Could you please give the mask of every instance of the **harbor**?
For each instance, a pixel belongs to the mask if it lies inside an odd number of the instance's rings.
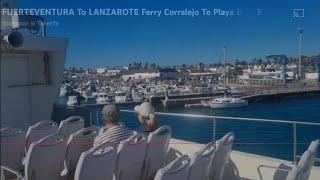
[[[275,86],[270,86],[243,88],[237,92],[232,93],[230,96],[248,100],[248,102],[260,102],[274,100],[281,98],[296,96],[320,95],[320,83],[314,82],[316,81],[312,81],[308,83],[305,82],[301,83],[292,83],[286,86],[281,86],[273,87]],[[155,105],[161,105],[165,107],[173,107],[182,106],[189,107],[198,106],[196,107],[202,106],[201,101],[206,101],[211,99],[215,97],[219,97],[223,96],[223,92],[221,90],[220,92],[200,94],[173,95],[169,96],[165,96],[165,93],[162,94],[164,95],[152,96],[148,98],[146,96],[143,101],[148,101]],[[102,106],[111,103],[109,102],[99,103],[95,103],[94,100],[89,101],[84,101],[80,106],[84,107],[93,106]],[[113,102],[118,105],[127,104],[136,104],[141,103],[144,99],[138,100],[140,101],[129,100],[121,102]]]
[[[305,66],[300,66],[297,62],[301,63],[301,59],[290,58],[285,55],[272,55],[266,56],[265,60],[259,58],[259,62],[254,61],[250,63],[246,62],[241,62],[227,63],[227,48],[223,47],[224,64],[207,64],[201,63],[194,65],[186,66],[160,67],[154,63],[149,65],[147,61],[143,67],[142,62],[130,64],[117,69],[98,68],[96,71],[87,69],[87,71],[73,69],[65,70],[64,75],[64,79],[65,83],[61,86],[60,95],[70,94],[67,104],[73,106],[80,106],[81,102],[87,102],[88,100],[95,99],[97,105],[112,103],[116,104],[123,103],[139,103],[147,101],[155,105],[160,104],[166,108],[177,106],[193,107],[203,105],[204,107],[219,108],[230,108],[248,106],[248,103],[254,101],[260,101],[280,98],[288,96],[295,96],[309,94],[318,94],[320,87],[320,56],[304,57],[312,60],[305,60]]]

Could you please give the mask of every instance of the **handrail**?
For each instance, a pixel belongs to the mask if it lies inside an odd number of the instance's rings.
[[[224,116],[214,116],[208,115],[188,114],[171,113],[155,112],[155,113],[156,115],[173,116],[185,117],[200,118],[207,118],[212,119],[213,123],[213,141],[217,140],[216,139],[216,120],[220,119],[225,120],[230,120],[249,121],[261,122],[276,123],[289,124],[293,126],[293,164],[297,165],[297,125],[307,125],[320,126],[320,123],[297,121],[279,120],[273,119],[251,118],[234,117]],[[137,113],[137,112],[130,110],[120,110],[120,112]]]
[[[320,123],[297,121],[279,120],[273,119],[253,118],[243,118],[239,117],[223,116],[215,116],[207,115],[189,114],[171,113],[156,112],[155,114],[159,115],[174,116],[186,117],[201,118],[209,118],[229,120],[233,120],[248,121],[268,122],[282,123],[289,124],[296,124],[311,125],[320,126]],[[129,110],[120,110],[121,112],[136,113],[135,111]]]

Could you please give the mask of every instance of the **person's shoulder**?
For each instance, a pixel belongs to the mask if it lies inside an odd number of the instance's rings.
[[[147,125],[143,124],[138,128],[138,132],[147,133],[152,132],[150,127]]]
[[[101,134],[97,135],[94,139],[96,141],[100,140],[104,137],[106,136],[106,131]]]
[[[99,135],[94,138],[94,145],[99,145],[97,144],[103,143],[103,142],[106,137],[105,132]]]
[[[113,127],[104,132],[105,135],[116,134],[125,132],[128,133],[132,133],[132,130],[131,130],[124,126],[116,126],[114,127]]]
[[[117,129],[124,130],[130,130],[127,126],[123,125],[119,125],[118,127],[117,125]]]

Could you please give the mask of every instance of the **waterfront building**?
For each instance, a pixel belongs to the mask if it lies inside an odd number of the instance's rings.
[[[108,75],[111,76],[117,75],[120,74],[121,70],[119,69],[108,69],[107,72]]]
[[[107,69],[108,68],[97,68],[96,71],[98,74],[102,74],[106,73]]]
[[[126,80],[131,80],[148,79],[160,78],[165,79],[176,78],[179,74],[175,69],[171,68],[158,68],[156,69],[144,69],[134,70],[130,70],[126,72],[122,75],[123,80],[128,81]]]
[[[305,73],[305,79],[308,80],[318,80],[319,78],[319,73],[315,72],[313,73]]]

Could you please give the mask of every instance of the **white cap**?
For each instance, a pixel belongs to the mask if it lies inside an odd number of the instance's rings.
[[[150,104],[152,103],[147,102],[142,103],[141,105],[135,106],[134,110],[143,116],[150,118],[153,114],[154,116],[155,111],[154,107]]]

